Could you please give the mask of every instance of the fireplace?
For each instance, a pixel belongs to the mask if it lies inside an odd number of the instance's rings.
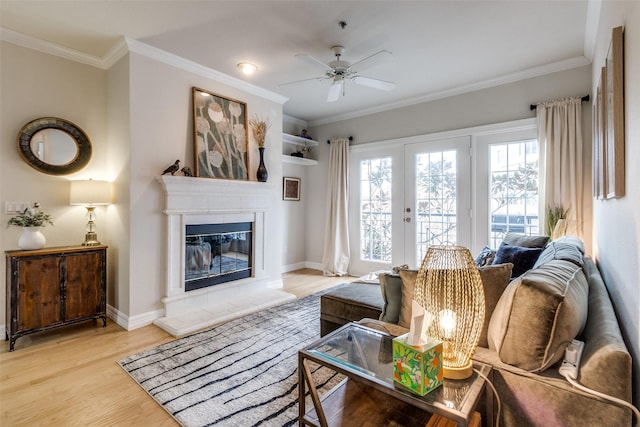
[[[295,295],[278,290],[283,285],[280,276],[271,276],[273,267],[266,264],[275,256],[267,250],[268,218],[272,221],[278,220],[273,216],[268,216],[280,199],[272,197],[279,188],[272,184],[247,181],[227,180],[163,175],[157,179],[164,191],[165,201],[163,212],[166,216],[166,275],[165,294],[161,301],[164,306],[164,317],[155,319],[154,323],[175,336],[180,336],[214,324],[294,299]]]
[[[236,223],[208,224],[187,225],[185,235],[185,292],[190,291],[250,277],[252,276],[252,232],[253,224],[249,222]]]

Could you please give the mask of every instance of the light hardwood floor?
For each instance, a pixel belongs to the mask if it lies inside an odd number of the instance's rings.
[[[178,424],[117,365],[117,360],[137,352],[175,339],[164,331],[152,325],[128,332],[109,320],[106,328],[99,327],[99,322],[90,322],[23,337],[17,340],[14,353],[8,351],[9,345],[6,341],[0,351],[0,426],[174,426]],[[283,274],[284,290],[301,297],[338,284],[355,280],[354,277],[324,277],[318,270],[305,269]]]

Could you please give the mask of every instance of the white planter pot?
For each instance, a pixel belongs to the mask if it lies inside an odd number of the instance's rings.
[[[43,247],[46,243],[46,239],[40,230],[40,227],[23,227],[23,232],[18,241],[18,245],[20,249],[27,250],[39,249]]]

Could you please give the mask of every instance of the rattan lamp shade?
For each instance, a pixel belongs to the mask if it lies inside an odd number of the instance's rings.
[[[478,270],[468,249],[460,246],[431,246],[427,251],[416,279],[414,299],[435,317],[426,334],[439,339],[443,342],[443,374],[445,378],[456,379],[468,378],[472,373],[471,358],[478,343],[485,315],[485,303],[483,286]]]

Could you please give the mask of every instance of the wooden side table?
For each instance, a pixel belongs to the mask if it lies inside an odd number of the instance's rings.
[[[6,251],[7,280],[6,317],[6,338],[10,343],[10,351],[14,350],[15,343],[18,338],[25,335],[79,322],[95,319],[103,319],[103,327],[106,326],[106,260],[107,246],[72,246],[47,248],[36,250],[26,250]]]

